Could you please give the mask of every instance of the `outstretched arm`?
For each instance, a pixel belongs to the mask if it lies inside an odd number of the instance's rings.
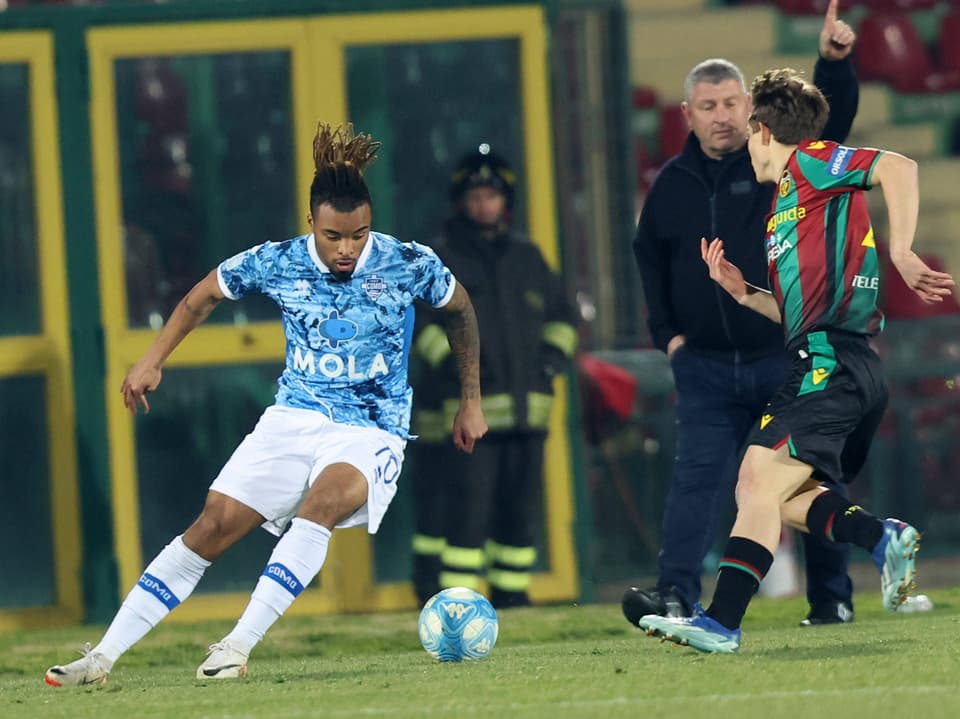
[[[472,453],[475,442],[487,432],[487,425],[482,411],[479,372],[480,341],[477,319],[468,292],[458,283],[451,299],[443,308],[446,333],[457,366],[461,388],[460,405],[453,425],[453,438],[455,446],[468,453]]]
[[[819,38],[818,59],[814,69],[813,82],[822,91],[830,106],[828,121],[821,135],[821,139],[843,142],[849,133],[858,109],[859,87],[850,55],[856,40],[856,34],[850,26],[837,18],[838,0],[832,0],[827,9]]]
[[[747,283],[739,269],[725,258],[722,242],[718,237],[708,244],[706,238],[701,238],[701,255],[704,262],[708,265],[710,277],[715,281],[739,303],[763,315],[775,323],[780,324],[782,320],[779,308],[773,295],[768,291]]]
[[[951,295],[955,282],[950,274],[934,271],[912,250],[917,224],[919,208],[919,187],[917,162],[895,152],[884,152],[877,160],[870,179],[871,183],[881,186],[889,217],[890,251],[891,260],[909,287],[927,303],[942,302],[944,297]]]
[[[138,403],[142,405],[146,413],[150,409],[146,394],[156,389],[161,380],[161,368],[166,359],[186,336],[206,319],[224,296],[220,289],[217,278],[217,270],[213,269],[206,277],[196,284],[178,304],[155,340],[142,358],[128,371],[121,388],[124,398],[124,405],[136,415]]]

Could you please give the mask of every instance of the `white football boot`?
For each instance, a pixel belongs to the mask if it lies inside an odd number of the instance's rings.
[[[46,673],[44,679],[47,684],[55,687],[88,685],[92,684],[103,685],[106,681],[113,664],[101,654],[92,652],[91,645],[87,642],[81,652],[82,657],[65,665],[56,665],[49,668]]]
[[[232,646],[228,640],[223,640],[209,646],[209,653],[205,661],[198,667],[196,675],[197,679],[217,679],[240,678],[246,676],[248,654],[243,652]]]

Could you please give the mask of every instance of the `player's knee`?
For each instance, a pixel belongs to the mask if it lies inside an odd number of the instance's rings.
[[[748,455],[741,464],[736,489],[737,502],[739,506],[759,501],[762,502],[775,498],[775,494],[772,479],[769,475],[769,472],[765,472],[761,462],[753,460]]]
[[[233,534],[229,521],[220,513],[212,512],[205,508],[188,530],[184,533],[183,540],[187,547],[201,556],[210,561],[221,555],[233,542]]]
[[[316,480],[297,511],[297,516],[304,518],[331,529],[362,507],[367,500],[368,485],[364,476],[353,466],[341,463],[327,468]]]
[[[303,503],[298,511],[297,516],[307,519],[329,529],[333,529],[338,522],[351,514],[356,508],[350,509],[343,492],[332,489],[322,493],[311,493]]]
[[[366,500],[366,495],[361,496],[352,486],[338,483],[331,483],[323,487],[314,487],[300,506],[296,516],[305,518],[329,529],[333,529],[338,523],[348,517],[361,507]]]
[[[248,531],[247,518],[234,512],[229,502],[223,503],[208,501],[200,515],[183,535],[183,541],[192,550],[205,559],[212,561],[225,552],[228,548]]]
[[[735,493],[738,506],[750,501],[759,494],[760,488],[756,475],[751,472],[741,469],[737,482]]]

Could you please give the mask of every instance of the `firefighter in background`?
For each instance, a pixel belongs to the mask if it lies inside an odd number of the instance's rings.
[[[553,377],[568,366],[577,345],[573,314],[560,277],[550,270],[537,246],[511,229],[516,176],[506,162],[485,146],[461,158],[452,175],[450,194],[454,211],[434,249],[471,295],[480,328],[482,405],[490,430],[468,458],[449,451],[447,416],[455,410],[459,398],[454,360],[437,315],[418,311],[418,330],[412,351],[423,370],[415,387],[414,432],[421,435],[413,477],[415,498],[414,583],[422,601],[442,587],[465,586],[482,592],[485,577],[494,607],[529,605],[527,590],[537,557],[535,543],[541,516],[544,447],[553,397]]]

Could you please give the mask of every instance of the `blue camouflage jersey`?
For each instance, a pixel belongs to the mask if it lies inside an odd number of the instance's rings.
[[[388,235],[371,232],[351,278],[339,281],[319,258],[312,233],[285,241],[263,243],[222,262],[218,269],[219,286],[228,299],[236,299],[256,293],[268,295],[280,306],[286,341],[286,367],[281,376],[275,402],[279,405],[322,412],[338,423],[363,426],[375,426],[407,439],[412,397],[407,378],[407,359],[413,327],[413,300],[418,299],[440,308],[451,300],[457,282],[431,248],[415,243],[403,243]]]

